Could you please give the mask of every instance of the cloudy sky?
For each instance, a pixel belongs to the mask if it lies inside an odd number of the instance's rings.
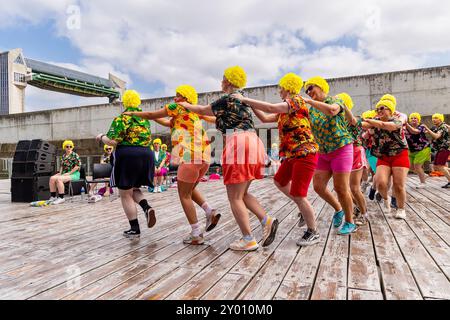
[[[105,77],[111,72],[127,81],[129,87],[137,90],[145,97],[171,96],[177,85],[185,83],[194,85],[199,92],[219,90],[224,67],[239,64],[248,72],[248,86],[275,84],[285,72],[295,72],[306,78],[310,76],[339,77],[450,64],[450,2],[433,0],[426,1],[374,0],[307,1],[281,0],[274,1],[246,0],[209,1],[205,0],[131,0],[118,2],[107,0],[84,1],[64,0],[3,0],[0,12],[0,51],[21,47],[26,57],[53,63]],[[104,103],[106,99],[82,98],[43,91],[28,87],[26,99],[26,111],[99,103]]]

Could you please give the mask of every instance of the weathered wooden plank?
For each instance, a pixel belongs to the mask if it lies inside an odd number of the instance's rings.
[[[412,274],[406,262],[399,259],[394,260],[380,260],[380,266],[385,294],[387,300],[422,300],[422,297]]]
[[[348,300],[383,300],[383,296],[381,292],[373,291],[369,291],[353,289],[349,289],[348,292]]]

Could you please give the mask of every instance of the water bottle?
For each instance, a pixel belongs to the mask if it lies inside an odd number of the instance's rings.
[[[83,186],[81,189],[81,200],[85,200],[84,199],[85,190]]]

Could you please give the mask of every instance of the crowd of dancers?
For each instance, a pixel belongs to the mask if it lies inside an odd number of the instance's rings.
[[[123,94],[124,112],[114,119],[108,133],[97,135],[97,140],[114,148],[114,161],[110,184],[118,188],[122,205],[130,225],[124,236],[133,239],[141,237],[136,204],[144,211],[147,227],[156,225],[156,214],[139,187],[154,185],[158,193],[166,162],[160,156],[161,141],[156,141],[157,149],[152,151],[149,147],[152,143],[149,119],[170,127],[172,147],[170,162],[177,166],[177,188],[181,204],[192,231],[183,240],[186,244],[198,245],[204,243],[205,236],[219,223],[222,214],[210,205],[196,186],[209,168],[211,149],[210,142],[201,121],[213,122],[224,138],[222,161],[223,178],[231,210],[243,236],[230,244],[232,250],[251,251],[271,244],[276,236],[279,221],[270,215],[248,190],[252,182],[263,178],[267,157],[264,145],[256,133],[253,113],[264,123],[277,123],[279,132],[279,155],[281,162],[274,178],[274,183],[281,193],[292,200],[298,207],[300,218],[299,227],[307,227],[297,242],[299,246],[313,245],[321,239],[315,219],[316,215],[307,195],[311,182],[316,193],[334,208],[332,223],[338,234],[345,236],[357,231],[358,226],[368,223],[367,199],[362,191],[371,182],[370,199],[377,193],[384,212],[398,219],[407,219],[406,178],[410,168],[420,176],[419,189],[427,185],[423,166],[434,152],[434,170],[441,172],[449,181],[443,188],[450,188],[450,178],[447,162],[450,155],[449,130],[442,114],[434,114],[432,118],[434,127],[430,129],[422,123],[420,114],[414,113],[408,117],[396,109],[397,99],[389,94],[384,95],[372,109],[357,117],[352,113],[353,100],[346,92],[331,96],[328,81],[318,76],[305,81],[294,73],[285,74],[279,81],[280,102],[273,103],[247,98],[241,90],[246,86],[247,76],[242,67],[234,66],[225,70],[221,84],[223,96],[209,105],[199,105],[196,89],[188,85],[179,85],[173,102],[156,111],[142,112],[139,94],[131,89]],[[250,227],[249,212],[255,215],[261,223],[263,238],[259,244]],[[206,225],[200,226],[194,203],[201,207],[206,217]],[[327,187],[332,178],[334,193]],[[306,95],[299,94],[303,87]],[[392,209],[393,198],[396,203]]]

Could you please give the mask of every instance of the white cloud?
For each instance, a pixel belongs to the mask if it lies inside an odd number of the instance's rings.
[[[135,76],[149,83],[156,82],[164,85],[149,94],[171,95],[175,87],[182,83],[191,83],[200,91],[219,90],[222,73],[225,67],[237,64],[241,65],[247,70],[250,86],[275,83],[283,72],[294,71],[305,77],[318,74],[329,77],[345,76],[414,68],[436,63],[436,56],[445,63],[450,63],[450,42],[446,41],[450,30],[450,3],[436,0],[426,1],[375,0],[359,1],[352,0],[334,1],[292,1],[288,0],[268,1],[256,0],[240,1],[234,0],[220,1],[187,0],[171,1],[155,0],[151,1],[133,0],[125,2],[113,2],[105,0],[87,1],[26,1],[27,13],[21,13],[25,0],[17,0],[3,6],[9,9],[0,14],[4,21],[19,19],[35,23],[50,17],[55,20],[57,35],[67,37],[82,54],[81,69],[101,76],[112,70],[129,81]],[[79,3],[81,10],[81,29],[67,30],[67,5]],[[346,45],[343,39],[350,40],[351,45]]]

